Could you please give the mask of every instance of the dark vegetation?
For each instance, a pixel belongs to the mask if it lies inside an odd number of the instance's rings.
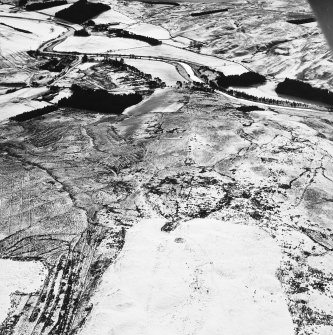
[[[274,105],[292,107],[300,107],[305,108],[309,107],[307,104],[289,101],[287,100],[278,100],[270,98],[260,97],[255,96],[242,92],[236,90],[228,89],[224,91],[226,92],[226,93],[233,96],[237,98],[241,98],[252,101],[257,102]]]
[[[14,27],[10,25],[8,25],[4,23],[2,23],[0,22],[1,25],[11,28],[15,30],[23,33],[31,34],[33,33],[27,30],[22,29]]]
[[[26,5],[28,1],[29,0],[18,0],[18,6],[20,6],[21,7]]]
[[[56,58],[52,58],[48,61],[40,66],[39,68],[42,70],[47,70],[53,72],[60,72],[72,63],[75,59],[75,57],[71,56],[64,56],[66,57]]]
[[[214,90],[218,90],[227,94],[235,97],[240,99],[244,99],[255,102],[280,106],[291,107],[297,107],[306,108],[310,107],[307,104],[296,102],[285,100],[278,100],[270,98],[263,97],[259,97],[252,95],[239,91],[231,89],[224,88],[217,85],[215,81],[210,80],[208,83],[210,87]]]
[[[283,82],[278,84],[276,90],[277,94],[282,94],[292,96],[303,99],[317,101],[326,104],[333,105],[333,92],[324,89],[312,87],[310,84],[300,81],[292,79],[286,78]]]
[[[243,112],[247,113],[253,111],[263,111],[265,110],[257,106],[248,106],[244,105],[239,107],[238,106],[237,110]]]
[[[155,4],[170,5],[175,6],[179,6],[180,4],[176,2],[162,1],[147,1],[143,0],[140,2],[154,5]]]
[[[223,12],[227,12],[229,9],[227,8],[223,8],[225,9],[221,9],[215,10],[207,11],[192,13],[191,14],[192,17],[196,17],[206,15],[214,14]]]
[[[90,26],[91,27],[96,25],[96,24],[93,20],[89,20],[86,22],[85,23],[86,26]]]
[[[26,5],[25,9],[28,11],[31,11],[40,10],[53,7],[67,4],[67,0],[55,0],[57,1],[53,1],[39,2]]]
[[[78,108],[79,109],[87,110],[99,113],[120,115],[125,109],[142,101],[142,97],[139,93],[129,94],[113,94],[101,89],[95,90],[81,87],[74,84],[71,88],[73,93],[70,97],[61,99],[58,103],[31,111],[20,114],[10,118],[13,121],[22,122],[54,112],[60,107]]]
[[[105,24],[93,24],[91,23],[95,21],[90,20],[84,25],[91,27],[92,31],[97,32],[108,32],[110,28],[110,24],[109,23]],[[117,24],[118,26],[118,23]]]
[[[78,36],[85,37],[90,36],[89,32],[86,29],[82,28],[84,29],[76,30],[75,29],[74,36]]]
[[[71,22],[76,23],[82,23],[100,14],[101,13],[110,9],[109,5],[98,3],[91,3],[86,0],[80,0],[69,7],[62,10],[56,13],[55,17]]]
[[[255,72],[247,72],[240,75],[234,75],[226,76],[222,73],[220,72],[217,78],[217,83],[218,87],[227,88],[231,86],[246,87],[250,87],[250,86],[263,84],[266,82],[266,78],[263,76]]]
[[[52,106],[47,106],[42,108],[27,112],[20,114],[10,118],[10,120],[20,122],[26,121],[37,117],[42,116],[49,113],[56,111],[58,108],[58,106],[56,105],[50,105]]]
[[[73,93],[70,97],[61,99],[58,103],[58,107],[69,107],[76,108],[98,112],[98,113],[115,114],[119,115],[128,107],[137,104],[142,101],[142,97],[139,93],[127,94],[112,94],[106,91],[101,89],[95,90],[81,87],[77,85],[72,85],[71,89]]]
[[[150,37],[139,35],[132,33],[122,29],[118,29],[114,28],[115,29],[109,29],[109,33],[113,36],[115,37],[128,38],[134,39],[145,42],[153,46],[161,45],[163,43],[157,39]]]
[[[191,39],[189,46],[190,49],[194,49],[198,52],[200,52],[201,48],[205,45],[203,43],[198,41],[192,40]]]
[[[313,17],[309,17],[309,18],[294,19],[290,19],[286,21],[289,23],[298,25],[301,24],[316,22],[316,19]]]

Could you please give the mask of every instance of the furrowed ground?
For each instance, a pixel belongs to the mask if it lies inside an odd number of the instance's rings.
[[[19,295],[15,306],[2,327],[3,333],[20,334],[38,330],[40,334],[66,334],[80,326],[91,310],[90,299],[99,279],[123,246],[125,231],[143,219],[158,218],[165,220],[159,226],[163,234],[175,231],[192,219],[215,219],[227,223],[259,227],[273,238],[283,255],[278,277],[282,283],[293,320],[299,334],[315,329],[332,325],[330,304],[322,304],[323,299],[331,300],[331,276],[321,265],[333,248],[331,225],[333,189],[332,142],[332,116],[327,113],[296,112],[280,109],[241,111],[227,99],[211,94],[170,89],[162,93],[179,103],[164,111],[155,108],[152,95],[143,111],[138,105],[126,116],[104,116],[76,110],[63,109],[40,118],[18,124],[8,123],[1,126],[1,155],[2,186],[1,201],[3,221],[0,232],[6,237],[0,244],[1,256],[16,259],[36,257],[48,264],[49,274],[40,294],[31,296]]]

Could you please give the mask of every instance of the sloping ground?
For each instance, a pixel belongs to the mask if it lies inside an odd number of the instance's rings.
[[[132,252],[132,246],[141,247],[148,253],[146,271],[158,274],[148,282],[141,282],[142,288],[157,283],[151,294],[144,290],[135,292],[134,298],[142,302],[141,310],[147,322],[142,329],[149,331],[148,322],[158,327],[174,319],[173,329],[189,333],[198,327],[215,327],[200,323],[205,316],[215,314],[206,312],[215,306],[225,313],[230,307],[236,317],[216,326],[237,330],[255,317],[262,321],[262,331],[268,333],[268,323],[257,315],[262,315],[285,326],[285,335],[294,327],[296,334],[322,334],[333,329],[333,307],[332,292],[333,267],[330,261],[333,250],[332,218],[333,176],[332,113],[270,108],[264,111],[243,112],[237,109],[238,105],[222,96],[186,90],[169,90],[156,93],[123,116],[104,116],[76,110],[63,110],[21,124],[9,123],[1,125],[1,185],[5,185],[1,193],[2,219],[1,234],[9,236],[0,243],[0,257],[27,259],[38,256],[49,268],[49,275],[38,295],[21,294],[1,329],[4,334],[67,334],[79,329],[90,314],[87,326],[94,328],[94,315],[99,314],[100,308],[92,296],[104,293],[106,282],[118,283],[123,291],[130,290],[132,283],[120,279],[130,277],[128,266],[135,261],[144,262],[139,252]],[[103,321],[103,327],[109,331],[123,322],[129,324],[123,311],[131,308],[125,299],[113,303],[120,318],[115,321],[110,317]],[[182,293],[173,296],[172,290],[180,281],[176,274],[170,273],[170,282],[160,279],[168,270],[166,259],[178,259],[169,264],[173,273],[184,267],[184,279],[181,283]],[[242,299],[235,305],[231,298],[222,302],[219,297],[230,290],[240,292]],[[232,263],[224,263],[233,254],[240,267],[249,261],[253,268],[244,272]],[[242,313],[242,304],[259,314],[246,314],[238,323],[238,313]],[[107,269],[116,259],[124,243],[128,243],[115,268]],[[136,314],[129,332],[141,326]],[[160,109],[156,98],[165,94],[164,106]],[[272,300],[262,299],[265,291],[273,294]],[[115,328],[114,334],[125,334],[125,328]],[[163,292],[163,299],[157,301],[156,290]],[[265,254],[274,260],[272,265],[267,264]],[[201,272],[195,270],[208,259]],[[228,273],[233,277],[233,284],[227,282]],[[167,304],[177,300],[176,308]],[[210,262],[217,264],[213,272]],[[110,303],[107,297],[100,304]],[[150,303],[143,300],[151,296]]]
[[[226,6],[225,1],[193,1],[187,2],[179,1],[180,6],[165,6],[161,7],[134,1],[119,2],[115,0],[109,0],[108,3],[134,18],[139,18],[150,24],[160,25],[169,31],[171,35],[185,37],[195,41],[201,43],[201,52],[205,54],[214,54],[220,57],[241,62],[253,70],[264,74],[273,75],[281,79],[287,76],[307,81],[320,87],[332,88],[333,80],[332,74],[333,66],[329,48],[322,33],[316,24],[305,25],[297,25],[286,22],[291,18],[304,17],[314,17],[307,0],[299,0],[291,2],[285,1],[227,1],[229,11],[217,14],[192,17],[190,13],[219,9]]]
[[[179,74],[174,65],[167,63],[158,61],[154,61],[138,59],[125,59],[125,63],[130,65],[145,73],[152,75],[153,78],[158,77],[164,82],[168,85],[175,86],[178,80],[179,81],[183,82],[187,80]]]
[[[160,220],[153,219],[139,223],[129,234],[123,250],[116,264],[108,269],[93,299],[94,309],[81,334],[166,334],[228,334],[233,335],[274,334],[293,335],[293,326],[281,285],[275,275],[281,260],[281,252],[274,240],[258,228],[228,222],[200,219],[189,221],[180,225],[177,229],[169,234],[162,232],[160,228],[164,222]]]

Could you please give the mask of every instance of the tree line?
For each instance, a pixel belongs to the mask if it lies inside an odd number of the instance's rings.
[[[63,107],[72,108],[76,108],[104,114],[113,114],[120,115],[125,109],[142,101],[143,97],[139,93],[119,94],[109,93],[108,91],[100,89],[96,90],[87,88],[83,88],[75,84],[71,85],[72,94],[70,97],[61,99],[58,103],[23,113],[10,118],[11,121],[22,122],[54,112]]]
[[[150,89],[160,88],[164,88],[166,87],[166,83],[164,82],[158,77],[153,78],[151,74],[148,74],[141,71],[135,67],[124,62],[124,59],[120,58],[119,60],[117,59],[105,58],[103,62],[106,64],[110,65],[113,67],[123,71],[128,71],[134,73],[146,81],[147,84]]]
[[[25,8],[28,11],[33,11],[45,9],[53,7],[67,4],[67,0],[55,0],[55,1],[37,2],[36,2],[29,4],[26,5]]]
[[[11,117],[10,120],[18,122],[23,122],[37,117],[42,116],[49,113],[56,111],[58,108],[58,106],[56,105],[52,105],[48,106],[30,111]]]
[[[231,86],[246,87],[248,87],[256,85],[260,85],[266,83],[266,78],[262,75],[258,73],[254,72],[250,71],[252,72],[246,72],[239,75],[230,75],[226,76],[221,71],[216,79],[216,80],[218,87],[227,88]]]
[[[146,36],[138,35],[128,31],[121,29],[114,28],[108,30],[110,34],[116,37],[127,38],[135,39],[141,41],[145,42],[153,46],[161,45],[163,43],[159,40],[151,37]]]
[[[196,17],[206,15],[214,14],[224,12],[226,12],[230,9],[228,8],[222,8],[224,9],[220,9],[208,11],[199,12],[191,13],[192,18],[193,17]]]

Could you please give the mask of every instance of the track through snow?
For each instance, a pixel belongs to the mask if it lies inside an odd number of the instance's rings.
[[[165,222],[158,220],[144,220],[128,233],[125,246],[117,262],[107,270],[93,300],[94,307],[91,315],[81,333],[83,335],[178,335],[198,334],[203,335],[227,334],[232,335],[293,335],[293,325],[281,287],[276,275],[281,257],[280,251],[273,239],[259,228],[211,220],[197,219],[181,224],[174,232],[166,233],[159,230]]]

